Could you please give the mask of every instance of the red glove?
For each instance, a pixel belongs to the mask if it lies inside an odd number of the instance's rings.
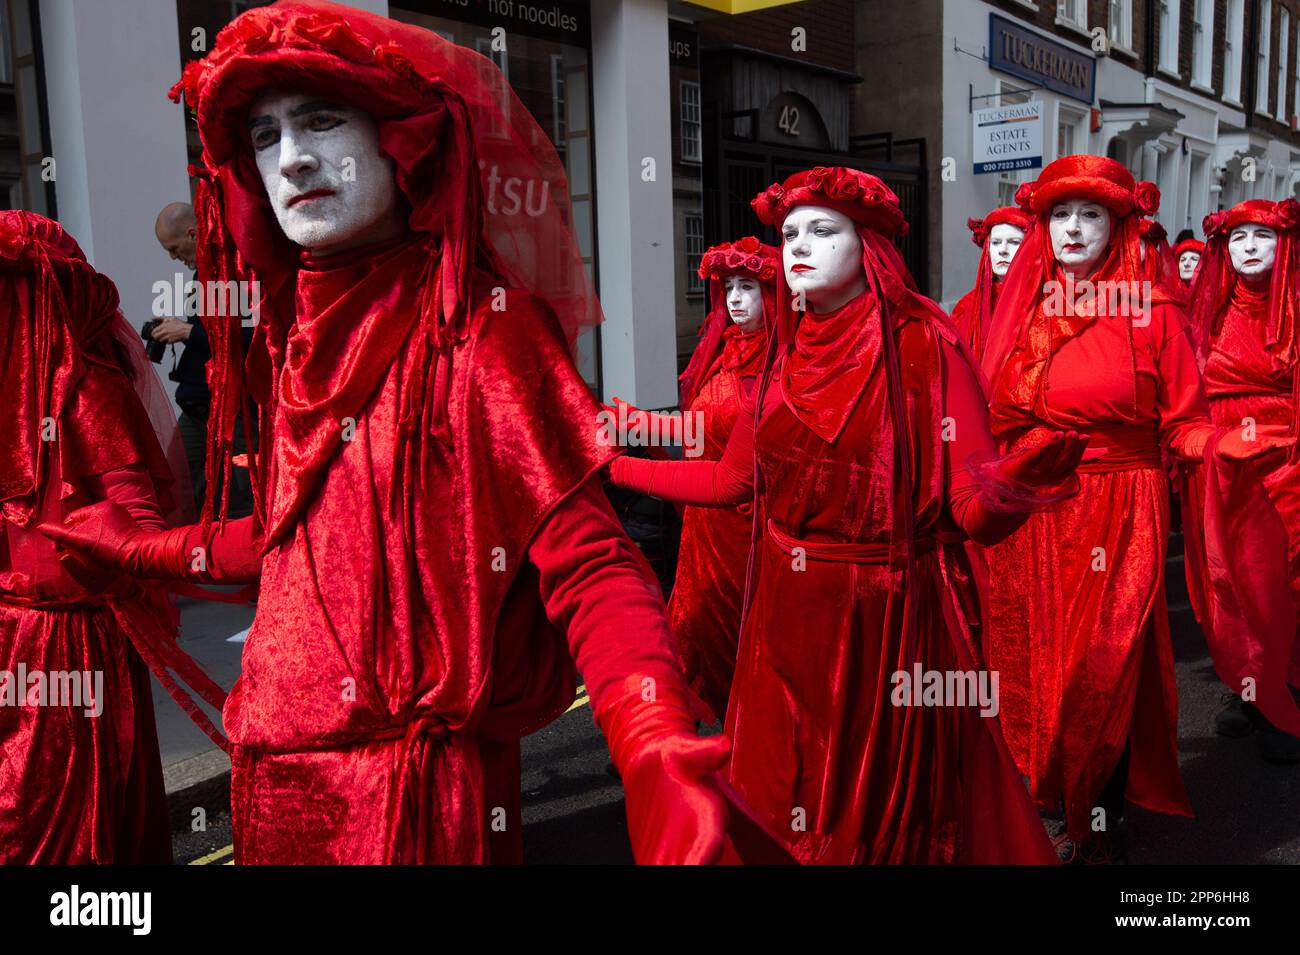
[[[134,577],[218,584],[250,582],[260,574],[260,546],[254,534],[253,517],[227,522],[224,529],[214,523],[205,530],[202,525],[191,525],[160,532],[143,531],[124,508],[110,501],[103,501],[71,512],[63,525],[44,523],[38,525],[38,530],[62,546],[99,564],[114,568]]]
[[[726,799],[715,777],[730,756],[730,741],[726,736],[699,737],[695,730],[696,720],[689,705],[685,687],[676,681],[634,675],[627,678],[595,716],[606,737],[614,763],[623,778],[629,831],[635,859],[639,864],[708,864],[720,860],[726,837],[728,812]]]
[[[1006,480],[1020,484],[1036,487],[1050,487],[1061,483],[1073,475],[1083,457],[1090,437],[1074,431],[1053,431],[1043,442],[1010,454],[999,463],[999,470]]]

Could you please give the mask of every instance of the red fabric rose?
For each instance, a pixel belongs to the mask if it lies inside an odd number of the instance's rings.
[[[1300,203],[1291,197],[1278,203],[1276,211],[1281,227],[1285,230],[1292,230],[1300,226]]]
[[[1160,199],[1160,192],[1157,186],[1149,181],[1139,181],[1136,185],[1134,191],[1134,203],[1140,215],[1152,215],[1159,209]]]
[[[1027,212],[1031,212],[1031,200],[1035,185],[1034,181],[1027,181],[1022,183],[1017,189],[1014,199],[1016,205]]]
[[[747,236],[736,242],[736,248],[741,251],[749,254],[758,253],[762,245],[757,238],[752,236]]]
[[[1203,232],[1207,239],[1217,234],[1222,230],[1227,218],[1227,211],[1220,210],[1204,217],[1202,225]]]
[[[982,247],[987,239],[988,232],[985,227],[983,218],[968,218],[967,225],[972,234],[972,242],[978,246]]]

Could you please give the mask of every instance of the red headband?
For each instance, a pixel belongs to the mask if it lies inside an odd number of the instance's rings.
[[[993,227],[1000,225],[1014,226],[1023,232],[1029,230],[1031,218],[1017,206],[1004,206],[994,209],[982,218],[969,218],[966,223],[972,234],[972,242],[978,246],[983,247],[987,241]]]
[[[1037,217],[1046,214],[1058,203],[1066,199],[1079,198],[1098,202],[1120,216],[1127,216],[1135,211],[1142,216],[1152,216],[1159,208],[1160,192],[1154,183],[1135,180],[1132,174],[1120,163],[1107,157],[1080,154],[1063,157],[1049,164],[1034,182],[1023,183],[1016,193],[1017,204]]]
[[[780,184],[773,184],[752,200],[751,205],[761,222],[778,228],[792,208],[804,205],[826,206],[842,213],[854,221],[888,237],[906,235],[908,227],[897,196],[878,176],[845,167],[819,167],[795,173]]]
[[[1228,210],[1221,210],[1206,216],[1203,221],[1203,230],[1208,240],[1227,233],[1241,225],[1248,223],[1256,223],[1280,231],[1295,230],[1300,224],[1300,204],[1293,199],[1287,199],[1280,202],[1252,199],[1240,203]]]
[[[780,268],[780,254],[777,249],[763,244],[754,236],[748,236],[736,241],[712,246],[703,255],[698,272],[701,279],[719,279],[738,274],[747,274],[760,281],[772,282]]]

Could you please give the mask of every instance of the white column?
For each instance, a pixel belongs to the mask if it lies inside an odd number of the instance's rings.
[[[152,282],[173,276],[176,269],[153,235],[156,216],[169,201],[190,201],[185,131],[181,109],[166,98],[181,72],[175,0],[117,0],[111,3],[85,3],[78,0],[40,0],[40,14],[59,219],[79,243],[93,264],[117,283],[124,315],[137,328],[151,316]]]
[[[604,398],[617,394],[644,408],[665,408],[677,403],[671,130],[667,0],[604,0],[591,6],[599,287],[606,320],[601,332]],[[647,159],[654,160],[654,179],[646,182],[643,173]]]

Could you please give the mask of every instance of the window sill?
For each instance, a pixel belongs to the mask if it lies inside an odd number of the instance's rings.
[[[1082,24],[1076,21],[1056,15],[1054,22],[1056,26],[1063,27],[1070,31],[1078,34],[1090,42],[1092,38],[1085,23]]]
[[[1135,62],[1139,59],[1137,52],[1125,46],[1112,42],[1110,44],[1110,54],[1120,54],[1125,58]]]
[[[1224,104],[1240,110],[1244,109],[1244,104],[1238,100],[1225,95],[1222,100]]]
[[[1162,65],[1157,67],[1157,72],[1161,74],[1165,77],[1173,80],[1179,82],[1183,79],[1180,73],[1169,69]]]
[[[1016,4],[1030,10],[1037,12],[1039,8],[1038,4],[1032,0],[1011,0]]]
[[[1190,84],[1191,88],[1197,91],[1210,96],[1216,95],[1214,89],[1210,86],[1200,81],[1193,79]],[[1231,102],[1225,99],[1224,103]]]

